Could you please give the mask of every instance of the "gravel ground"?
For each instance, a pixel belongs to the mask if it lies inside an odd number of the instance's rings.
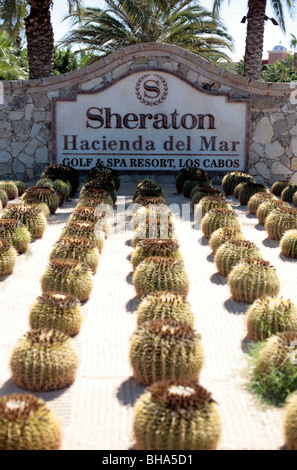
[[[80,334],[73,340],[79,354],[79,368],[75,383],[69,388],[55,392],[35,394],[46,400],[59,417],[63,431],[62,450],[125,450],[133,448],[132,424],[134,401],[145,390],[134,381],[129,363],[129,340],[136,327],[136,312],[138,303],[132,283],[132,272],[130,258],[133,249],[131,244],[132,232],[125,224],[125,209],[131,204],[134,187],[124,183],[119,190],[114,229],[106,240],[94,281],[93,291],[89,301],[83,305],[83,324]],[[213,258],[207,240],[201,238],[201,233],[189,219],[189,200],[175,193],[175,184],[162,184],[168,203],[182,209],[183,217],[176,216],[174,222],[191,285],[189,297],[195,316],[195,327],[201,335],[205,354],[205,361],[200,380],[201,384],[209,390],[219,405],[222,419],[222,436],[219,450],[274,450],[283,448],[283,408],[266,407],[247,391],[247,367],[248,361],[245,316],[248,305],[233,301],[225,278],[217,273]],[[30,307],[41,293],[40,280],[47,266],[49,255],[78,200],[74,199],[65,203],[50,220],[43,238],[31,244],[29,252],[18,257],[14,275],[0,279],[1,314],[0,319],[0,395],[21,391],[10,380],[9,359],[16,342],[29,328],[28,320]],[[249,215],[245,207],[240,207],[233,197],[227,198],[239,215],[245,237],[259,246],[264,257],[276,267],[281,283],[281,295],[297,303],[296,277],[297,273],[297,264],[280,256],[279,243],[268,240],[264,228],[258,225],[256,217]]]

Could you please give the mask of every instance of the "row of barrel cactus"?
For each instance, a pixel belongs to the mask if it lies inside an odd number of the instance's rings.
[[[46,228],[48,219],[51,213],[51,199],[45,198],[28,198],[28,195],[33,194],[35,190],[40,191],[44,190],[40,188],[26,188],[25,184],[21,182],[2,182],[0,185],[3,189],[0,190],[0,199],[3,209],[0,216],[0,240],[1,244],[0,265],[0,275],[5,275],[12,274],[16,263],[17,254],[22,254],[27,251],[32,240],[38,238],[42,238]],[[15,199],[19,197],[20,201],[14,201],[8,205],[9,200]],[[53,197],[57,198],[56,193],[53,192]]]
[[[103,232],[96,233],[96,217],[93,213],[93,220],[89,211],[88,220],[75,221],[69,220],[64,229],[50,256],[49,264],[41,280],[41,287],[42,293],[31,307],[29,318],[31,330],[19,340],[11,355],[10,364],[13,382],[20,388],[34,392],[59,390],[72,384],[76,376],[78,364],[78,356],[70,337],[79,334],[82,321],[81,304],[89,298],[92,290],[92,274],[96,270],[99,258],[99,253],[102,249],[105,237]],[[28,449],[33,450],[59,448],[61,443],[61,427],[42,401],[38,402],[31,394],[19,395],[7,399],[9,403],[20,402],[25,409],[27,402],[34,407],[30,414],[31,421],[24,412],[24,423],[19,417],[22,413],[11,413],[7,404],[4,418],[9,426],[15,426],[15,433],[11,440],[2,442],[0,436],[0,448]],[[39,430],[40,425],[39,440],[33,434]],[[18,419],[17,428],[14,419],[15,415]],[[59,168],[55,165],[55,171],[60,172]],[[0,402],[0,423],[2,418]],[[51,167],[53,178],[56,176]],[[99,196],[96,202],[100,204]],[[65,173],[62,167],[61,174]],[[36,430],[30,428],[34,426]],[[36,416],[34,421],[34,412]]]
[[[250,341],[261,342],[261,348],[256,350],[256,357],[253,375],[253,380],[257,387],[273,401],[273,396],[276,395],[284,400],[290,395],[286,402],[286,407],[284,419],[284,428],[285,442],[288,449],[297,450],[297,396],[291,393],[297,389],[297,366],[294,352],[297,342],[297,307],[290,301],[277,296],[279,290],[277,277],[269,273],[269,285],[275,284],[275,291],[256,298],[247,310],[246,319],[247,337]],[[295,239],[297,235],[296,216],[296,209],[291,208],[289,204],[293,202],[294,194],[297,190],[291,183],[284,181],[277,181],[272,187],[271,191],[258,191],[248,199],[247,204],[249,213],[256,215],[260,224],[264,225],[270,239],[281,241],[282,253],[288,257],[295,258]],[[220,274],[228,275],[227,271],[236,256],[227,244],[217,248],[214,240],[213,243]],[[227,281],[233,276],[237,286],[244,288],[242,281],[236,270],[240,270],[239,266],[231,271]],[[266,264],[267,275],[269,263],[255,259],[253,254],[254,259],[249,261],[251,265]],[[242,183],[234,187],[235,195],[239,196],[245,185]],[[233,242],[237,247],[241,241]],[[226,176],[224,181],[228,181],[229,175]],[[254,247],[248,241],[250,249]],[[249,291],[255,290],[249,285]],[[230,175],[231,181],[235,177]]]
[[[197,383],[204,361],[204,354],[200,335],[194,330],[194,317],[192,309],[187,299],[190,285],[174,228],[172,213],[168,208],[162,188],[154,180],[143,180],[135,187],[134,202],[143,205],[133,214],[132,223],[135,231],[132,242],[134,249],[131,259],[133,270],[133,283],[140,303],[137,312],[137,329],[131,339],[129,356],[134,378],[139,383],[148,387],[135,403],[134,412],[133,429],[137,449],[146,450],[189,450],[216,449],[221,433],[221,422],[217,405],[207,390]]]

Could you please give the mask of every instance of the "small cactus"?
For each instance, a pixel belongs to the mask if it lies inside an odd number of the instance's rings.
[[[13,246],[8,241],[0,239],[0,276],[4,276],[12,274],[16,263],[17,252]]]
[[[169,208],[165,205],[156,206],[156,205],[146,207],[142,206],[137,209],[132,216],[131,225],[134,231],[141,227],[149,226],[151,223],[151,221],[155,221],[158,223],[172,225],[172,213]]]
[[[14,219],[19,221],[27,227],[33,238],[42,238],[47,225],[47,221],[42,211],[39,207],[35,206],[29,206],[25,204],[12,204],[6,208],[1,215],[1,219]]]
[[[235,211],[226,209],[216,208],[218,209],[212,209],[203,217],[201,226],[203,234],[205,238],[210,239],[211,235],[218,229],[222,227],[229,227],[237,229],[239,231],[241,231],[241,225],[237,215]]]
[[[285,445],[287,449],[292,451],[297,450],[297,393],[292,393],[288,398],[286,403],[283,420],[283,424],[285,441]]]
[[[46,203],[50,210],[51,214],[54,214],[57,210],[59,206],[59,199],[57,193],[53,190],[49,188],[43,188],[31,187],[26,190],[22,196],[22,201],[28,204],[33,204]]]
[[[12,181],[15,186],[17,187],[18,191],[18,196],[21,197],[26,190],[27,188],[24,182],[20,181]]]
[[[297,366],[296,367],[295,356],[292,362],[292,358],[295,354],[294,350],[297,343],[297,332],[285,331],[286,332],[278,333],[268,338],[264,343],[259,353],[256,365],[256,369],[260,376],[263,376],[269,373],[271,367],[280,371],[285,370],[289,366],[290,371],[296,370]]]
[[[27,251],[30,244],[32,238],[30,233],[27,228],[16,219],[0,219],[0,239],[5,240],[11,243],[14,248],[16,249],[19,254],[23,254]]]
[[[218,229],[214,232],[212,234],[209,241],[209,245],[213,253],[216,253],[220,246],[229,241],[238,240],[243,240],[244,238],[242,232],[234,228],[227,227],[223,227]]]
[[[200,200],[206,196],[214,196],[223,198],[224,197],[222,193],[218,190],[214,188],[210,187],[206,187],[202,188],[198,187],[195,187],[192,191],[190,196],[191,200],[191,207],[193,211],[194,209],[196,204],[198,204]]]
[[[139,384],[148,385],[158,381],[171,379],[178,380],[197,380],[203,365],[204,357],[200,336],[189,324],[178,321],[166,320],[153,320],[140,325],[132,336],[131,340],[129,356],[134,378]]]
[[[297,229],[293,230],[287,230],[281,239],[280,243],[281,253],[288,258],[297,259]]]
[[[114,184],[117,191],[120,187],[121,182],[120,177],[116,170],[114,170],[103,165],[100,166],[97,166],[92,168],[88,173],[86,180],[87,181],[104,178],[106,179],[109,178]]]
[[[0,451],[7,451],[13,450],[20,451],[54,451],[60,449],[62,438],[62,432],[60,423],[57,417],[50,409],[44,400],[36,397],[32,394],[13,393],[0,397]]]
[[[182,256],[179,250],[179,245],[172,240],[166,239],[144,239],[146,240],[141,240],[132,255],[132,260],[133,269],[136,269],[139,264],[146,259],[150,257],[157,256],[165,257],[182,260]]]
[[[0,201],[2,205],[2,208],[5,208],[7,205],[8,201],[8,197],[6,192],[1,189],[0,190]]]
[[[282,202],[283,201],[291,203],[293,202],[293,197],[294,195],[297,191],[297,185],[294,185],[290,183],[282,192],[281,195]]]
[[[157,240],[162,239],[166,239],[170,240],[177,241],[176,235],[172,223],[168,222],[168,224],[162,221],[154,220],[150,220],[150,225],[144,227],[140,225],[138,229],[134,233],[132,240],[132,245],[135,249],[141,241],[146,239]]]
[[[80,193],[80,197],[84,195],[86,190],[92,189],[103,190],[108,191],[113,201],[113,203],[116,203],[117,197],[117,193],[116,191],[114,182],[111,180],[107,181],[103,179],[104,180],[95,179],[97,180],[90,180],[84,184],[82,188]]]
[[[245,259],[243,262],[235,266],[228,276],[228,283],[232,297],[235,301],[249,303],[253,303],[256,299],[268,296],[277,296],[280,290],[280,283],[274,267],[267,261],[256,259]]]
[[[199,180],[192,180],[192,179],[185,181],[183,188],[183,194],[185,197],[190,198],[191,193],[194,188],[200,188],[198,189],[207,188],[211,188],[211,183],[208,178],[203,178]]]
[[[290,207],[288,203],[281,201],[277,199],[271,199],[269,200],[261,203],[258,208],[256,214],[260,225],[265,225],[266,220],[268,216],[272,211],[273,210],[279,207]]]
[[[72,237],[62,237],[55,245],[50,255],[51,260],[60,258],[69,259],[73,259],[84,263],[95,273],[97,269],[99,261],[99,252],[96,246],[95,241],[85,238],[79,237],[78,238]]]
[[[215,260],[216,266],[218,271],[220,275],[226,276],[230,273],[234,266],[238,264],[246,258],[262,259],[261,253],[258,247],[253,243],[249,241],[245,240],[231,240],[220,246],[215,255]]]
[[[2,190],[6,193],[9,200],[12,200],[17,198],[19,194],[18,193],[18,189],[16,185],[13,182],[9,181],[0,181],[0,190]]]
[[[56,192],[59,198],[59,201],[60,205],[70,196],[71,188],[70,184],[65,182],[61,180],[55,180],[53,183],[53,188]]]
[[[12,353],[10,361],[13,382],[20,388],[31,391],[54,391],[72,385],[75,379],[78,365],[78,357],[70,338],[62,332],[55,330],[39,329],[30,331],[19,340]]]
[[[167,202],[165,198],[161,196],[151,197],[143,196],[139,196],[134,200],[135,204],[138,204],[146,207],[154,205],[160,206],[161,205],[167,205]]]
[[[200,216],[204,217],[209,210],[216,208],[221,208],[225,209],[232,210],[232,207],[224,198],[215,196],[204,196],[196,206],[195,209],[195,219],[198,220]]]
[[[221,436],[222,428],[221,419],[217,404],[207,390],[193,381],[171,381],[156,382],[139,397],[134,407],[133,429],[137,450],[160,450],[164,451],[179,450],[185,451],[200,450],[216,450]]]
[[[91,272],[86,265],[78,262],[79,261],[68,259],[53,259],[50,263],[41,281],[42,293],[59,293],[72,295],[77,298],[82,302],[89,299],[93,285]]]
[[[148,179],[147,179],[137,184],[137,185],[134,191],[133,201],[136,202],[138,197],[165,197],[165,195],[160,185],[156,182],[152,180]]]
[[[251,197],[257,193],[262,193],[264,192],[269,193],[269,190],[265,185],[257,183],[244,183],[238,193],[238,199],[241,205],[247,205]]]
[[[96,230],[102,231],[106,234],[108,234],[110,227],[109,213],[105,209],[106,207],[104,203],[102,210],[99,210],[95,207],[82,207],[75,209],[68,222],[77,222],[77,221],[81,222],[96,223]]]
[[[266,201],[270,201],[271,199],[275,199],[275,196],[271,193],[264,193],[260,192],[253,195],[248,202],[248,205],[247,205],[249,213],[253,215],[256,215],[257,210],[261,203]]]
[[[62,180],[65,182],[69,182],[71,186],[71,190],[74,194],[78,190],[79,184],[79,172],[75,169],[71,167],[66,166],[59,164],[54,164],[47,166],[41,175],[41,178],[48,178],[53,181],[58,180]]]
[[[175,179],[175,183],[176,187],[178,193],[182,193],[184,184],[191,176],[191,169],[189,168],[184,168],[180,170]]]
[[[114,202],[109,192],[103,189],[95,189],[89,188],[91,189],[86,189],[80,192],[79,202],[77,207],[84,207],[88,205],[86,201],[84,200],[90,200],[90,199],[94,201],[90,206],[95,207],[94,203],[95,203],[96,200],[97,205],[104,204],[108,204],[112,206],[113,207],[114,206]]]
[[[280,241],[286,231],[290,230],[297,229],[297,209],[293,208],[288,208],[280,207],[273,210],[269,215],[266,220],[265,225],[265,229],[269,238],[276,241]]]
[[[280,180],[276,182],[272,185],[271,192],[276,196],[281,196],[282,191],[288,186],[290,185],[290,182],[288,181]]]
[[[167,291],[182,296],[186,298],[189,291],[189,279],[182,261],[170,258],[158,257],[150,257],[139,264],[134,273],[133,278],[133,282],[138,298],[140,298],[146,295],[151,294],[157,291]]]
[[[105,239],[105,235],[103,231],[97,231],[95,223],[89,222],[77,221],[69,222],[62,231],[60,239],[66,237],[86,238],[94,241],[100,253],[101,253],[103,248]]]
[[[231,195],[233,195],[236,186],[241,183],[244,182],[253,182],[254,178],[246,173],[237,171],[232,171],[234,172],[228,172],[223,178],[222,182],[222,186],[226,196]]]
[[[193,327],[194,325],[194,316],[190,304],[182,296],[166,292],[158,292],[144,297],[139,306],[137,312],[137,320],[138,326],[147,321],[154,320],[170,320],[186,322]]]
[[[248,308],[246,321],[247,327],[247,338],[254,341],[262,341],[275,334],[286,331],[293,331],[297,332],[297,307],[289,300],[283,300],[282,298],[272,297],[267,297],[258,299]]]
[[[53,329],[61,331],[67,335],[72,336],[76,335],[79,333],[82,321],[81,306],[78,299],[70,295],[51,293],[46,293],[39,297],[38,298],[31,308],[29,316],[30,326],[33,329]]]

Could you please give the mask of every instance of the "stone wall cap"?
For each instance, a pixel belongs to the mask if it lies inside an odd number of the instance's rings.
[[[58,88],[73,87],[95,76],[101,76],[114,68],[116,62],[122,59],[127,61],[135,59],[139,57],[147,57],[155,53],[159,57],[163,55],[176,61],[186,64],[189,68],[199,72],[203,75],[214,81],[223,81],[226,85],[235,87],[252,94],[263,94],[275,96],[281,96],[286,95],[292,90],[291,83],[272,83],[252,80],[242,76],[234,74],[212,63],[192,52],[183,49],[178,46],[172,44],[158,43],[140,43],[126,47],[98,60],[92,64],[75,71],[52,77],[48,77],[43,79],[19,81],[4,81],[4,87],[19,92],[18,90],[25,92],[42,92],[44,88],[47,93]]]

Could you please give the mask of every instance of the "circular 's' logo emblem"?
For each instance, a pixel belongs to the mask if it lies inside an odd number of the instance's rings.
[[[166,98],[168,94],[168,86],[166,81],[160,74],[156,73],[148,73],[139,78],[136,84],[135,92],[138,99],[144,104],[150,106],[156,106],[162,103]]]

